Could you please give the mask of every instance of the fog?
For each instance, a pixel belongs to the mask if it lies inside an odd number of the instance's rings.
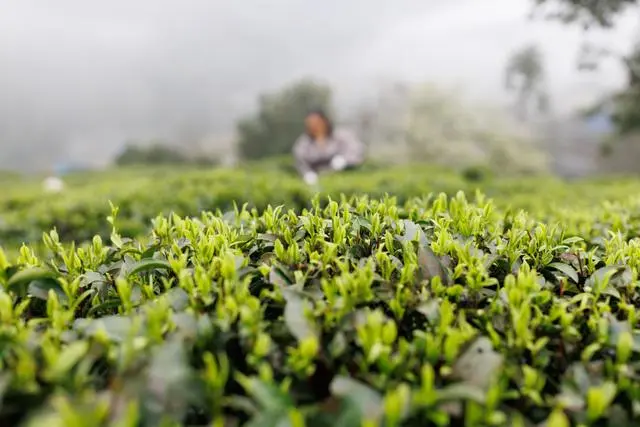
[[[339,106],[347,110],[373,91],[381,80],[429,81],[462,89],[471,96],[501,105],[508,101],[501,85],[504,64],[511,51],[534,40],[544,52],[556,111],[565,112],[622,83],[622,72],[614,62],[592,77],[576,72],[575,56],[585,36],[580,31],[557,24],[527,20],[530,0],[326,0],[318,3],[305,0],[149,0],[96,2],[83,0],[0,0],[0,168],[29,170],[47,168],[63,161],[105,164],[129,138],[175,138],[190,140],[213,134],[228,135],[236,119],[253,108],[258,93],[277,88],[295,78],[310,75],[332,83]],[[625,16],[615,31],[591,34],[588,38],[624,51],[635,34],[636,16]]]

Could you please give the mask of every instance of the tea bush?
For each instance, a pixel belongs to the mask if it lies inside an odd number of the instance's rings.
[[[308,194],[292,180],[279,194],[274,183],[245,175],[238,190],[255,197],[254,206],[186,217],[174,213],[154,217],[150,233],[132,239],[121,236],[122,219],[127,225],[137,208],[147,213],[168,199],[171,206],[199,206],[209,184],[190,177],[190,185],[203,187],[181,196],[188,187],[157,187],[136,203],[135,196],[151,189],[147,184],[128,188],[127,218],[116,207],[110,212],[108,237],[95,236],[84,244],[72,244],[54,230],[41,236],[48,255],[37,256],[32,248],[24,245],[15,261],[0,253],[0,425],[87,427],[96,426],[519,426],[633,426],[640,420],[640,333],[638,329],[640,242],[638,235],[640,196],[629,194],[634,182],[546,187],[522,196],[534,181],[504,184],[505,199],[529,199],[531,214],[510,207],[522,201],[493,202],[479,192],[472,201],[464,193],[410,198],[419,183],[406,179],[395,190],[412,189],[398,197],[356,197],[303,199]],[[290,194],[300,194],[296,209],[269,206],[269,196],[296,201]],[[218,182],[209,197],[219,197],[226,184]]]
[[[238,170],[173,168],[129,169],[114,172],[83,174],[67,178],[67,188],[61,194],[44,194],[37,185],[10,186],[6,192],[0,193],[0,243],[18,245],[23,242],[31,243],[39,240],[42,233],[55,227],[63,240],[87,241],[97,234],[104,238],[109,236],[109,228],[105,220],[110,210],[109,201],[119,207],[121,232],[131,237],[147,233],[152,218],[159,214],[197,215],[202,211],[231,210],[237,203],[263,209],[270,205],[283,205],[298,211],[309,206],[309,201],[317,190],[308,187],[294,174],[288,172],[283,164],[259,163]],[[367,194],[377,198],[389,193],[403,199],[440,191],[453,194],[467,184],[463,177],[439,168],[419,166],[407,169],[376,170],[372,167],[366,170],[323,179],[321,192],[338,197],[342,194]]]
[[[442,167],[418,165],[387,168],[369,165],[361,171],[323,177],[320,189],[306,187],[290,170],[288,160],[254,163],[239,169],[211,169],[186,167],[127,169],[97,173],[79,173],[65,177],[66,189],[60,194],[44,194],[37,181],[2,186],[0,193],[0,246],[19,247],[21,243],[38,244],[42,233],[55,228],[63,241],[89,242],[96,234],[107,240],[111,230],[105,220],[110,212],[109,200],[119,208],[120,232],[129,237],[141,236],[149,231],[151,219],[159,214],[198,215],[201,211],[226,212],[244,204],[262,210],[268,206],[282,205],[297,212],[310,207],[310,199],[317,193],[337,199],[342,195],[367,195],[375,199],[391,194],[401,203],[410,199],[443,192],[451,196],[461,189],[471,195],[478,188],[502,206],[526,209],[543,221],[556,208],[590,206],[602,200],[623,200],[630,194],[640,191],[640,183],[634,179],[621,179],[601,183],[590,181],[568,184],[554,178],[541,176],[517,177],[471,173],[466,169],[456,172]]]

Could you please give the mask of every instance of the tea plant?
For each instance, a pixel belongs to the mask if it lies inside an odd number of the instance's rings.
[[[149,233],[151,220],[158,214],[168,215],[197,216],[203,211],[225,213],[245,204],[263,211],[269,205],[280,205],[298,212],[311,207],[310,201],[318,189],[306,187],[296,176],[264,163],[258,163],[242,169],[190,169],[186,168],[126,170],[78,174],[67,176],[65,190],[58,194],[44,194],[37,183],[4,185],[0,194],[0,245],[14,249],[25,242],[36,249],[42,233],[55,228],[63,241],[88,242],[97,234],[104,240],[109,239],[110,229],[104,219],[110,212],[109,200],[119,208],[119,230],[126,236],[139,237]],[[620,179],[604,182],[592,180],[568,184],[549,177],[515,177],[475,176],[464,171],[455,172],[432,166],[417,165],[382,169],[370,169],[323,177],[319,190],[323,201],[329,196],[339,201],[341,195],[370,197],[376,199],[392,194],[400,205],[416,197],[423,197],[443,192],[451,196],[462,190],[471,195],[479,189],[502,208],[526,209],[535,219],[545,222],[565,219],[563,209],[591,208],[604,200],[625,203],[629,196],[640,192],[640,183],[634,179]],[[590,218],[587,212],[584,223],[588,229]],[[600,233],[608,226],[602,223]]]
[[[571,210],[540,204],[534,214],[505,208],[478,192],[473,200],[461,193],[418,198],[372,197],[315,198],[294,210],[272,204],[185,216],[171,213],[154,217],[149,234],[130,238],[122,235],[120,210],[114,207],[107,222],[109,233],[77,244],[61,238],[58,230],[49,231],[41,238],[46,255],[24,245],[12,261],[0,251],[0,425],[121,426],[523,426],[634,426],[640,419],[640,340],[637,309],[640,297],[637,291],[640,244],[637,238],[639,196]]]

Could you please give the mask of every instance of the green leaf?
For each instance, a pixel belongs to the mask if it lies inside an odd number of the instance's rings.
[[[168,261],[153,259],[143,259],[133,264],[128,271],[127,276],[130,276],[146,271],[158,269],[171,270],[171,266]]]
[[[602,294],[610,296],[616,298],[621,301],[622,297],[620,293],[615,287],[611,286],[607,286],[606,288],[602,290]]]
[[[269,282],[274,285],[282,289],[285,289],[293,283],[293,280],[286,275],[279,267],[273,266],[269,274]]]
[[[449,275],[438,257],[428,245],[423,245],[421,244],[418,249],[418,261],[421,273],[425,280],[429,280],[437,276],[441,278],[443,284],[450,284],[451,282]]]
[[[425,316],[429,322],[433,323],[438,321],[440,312],[440,302],[434,299],[424,302],[417,307],[416,310]]]
[[[436,399],[438,403],[441,403],[453,401],[472,401],[481,404],[485,404],[485,392],[481,389],[471,384],[460,383],[456,383],[443,388],[436,390]]]
[[[432,250],[420,226],[409,220],[404,220],[405,234],[400,238],[403,242],[418,240],[418,250],[417,254],[420,271],[423,280],[429,280],[438,275],[441,279],[443,284],[451,284],[451,280],[447,271],[440,259]]]
[[[167,299],[171,307],[174,311],[179,312],[187,309],[189,305],[189,296],[185,290],[181,288],[176,288],[171,289],[164,295]]]
[[[259,413],[252,418],[245,426],[248,427],[291,427],[291,424],[289,420],[289,416],[288,412],[281,411],[279,412],[269,412],[265,411]]]
[[[285,413],[292,405],[292,401],[290,397],[284,393],[273,384],[265,382],[256,377],[240,377],[238,380],[248,393],[265,412],[274,413]]]
[[[54,279],[58,276],[53,271],[40,267],[34,267],[19,271],[10,277],[7,283],[7,290],[13,290],[22,296],[27,290],[28,285],[35,280]]]
[[[107,280],[104,274],[94,271],[86,271],[82,276],[80,284],[81,287],[89,287],[105,284]]]
[[[559,409],[555,409],[548,418],[546,422],[546,427],[571,427],[571,423],[565,413]]]
[[[176,331],[182,339],[187,340],[196,340],[198,333],[198,323],[197,319],[193,314],[185,312],[173,314],[172,319],[176,327]]]
[[[611,405],[617,393],[617,388],[614,382],[608,381],[597,387],[590,388],[587,393],[587,416],[589,420],[593,422],[603,416]]]
[[[148,397],[144,402],[149,414],[159,420],[161,416],[170,414],[172,419],[176,421],[182,420],[188,408],[190,402],[196,398],[197,389],[193,389],[191,370],[187,357],[187,348],[181,340],[172,339],[155,350],[150,363],[147,379],[147,387]]]
[[[628,286],[632,281],[632,272],[629,266],[623,265],[608,265],[597,270],[589,277],[585,283],[586,286],[589,286],[593,289],[598,288],[598,285],[602,284],[607,277],[609,278],[608,285],[618,288]]]
[[[57,381],[68,375],[68,373],[87,353],[89,349],[89,343],[85,341],[77,341],[72,343],[62,350],[57,359],[54,365],[47,370],[45,376],[51,381]]]
[[[342,425],[358,425],[360,424],[346,424],[354,421],[356,412],[359,415],[358,420],[365,418],[369,420],[377,421],[383,416],[383,400],[379,393],[368,386],[360,382],[349,377],[337,376],[331,383],[330,388],[332,395],[343,398],[343,411],[345,418]]]
[[[94,336],[100,331],[104,331],[109,339],[118,342],[124,341],[130,333],[132,326],[132,322],[130,318],[116,315],[106,316],[99,319],[77,319],[73,327],[89,336]]]
[[[255,239],[264,241],[273,242],[278,239],[278,236],[274,234],[270,233],[261,233],[257,235]]]
[[[289,330],[296,339],[300,342],[310,336],[318,336],[314,326],[309,319],[307,319],[304,313],[305,305],[306,301],[299,296],[296,292],[287,288],[283,290],[283,296],[285,297],[286,303],[284,311],[284,320]]]
[[[359,407],[353,400],[347,399],[342,399],[340,406],[340,410],[338,415],[331,423],[331,427],[346,427],[357,426],[361,425],[362,417],[361,409]]]
[[[461,379],[465,384],[469,384],[480,389],[485,390],[489,387],[496,373],[502,365],[503,361],[503,356],[493,350],[492,344],[489,338],[480,335],[479,337],[470,342],[465,351],[458,358],[453,366],[453,375],[457,378]]]
[[[49,291],[52,290],[56,293],[57,296],[60,301],[66,303],[68,300],[67,296],[59,282],[57,280],[48,278],[48,279],[35,280],[30,283],[28,287],[28,293],[35,297],[39,299],[46,300],[49,298]]]
[[[555,262],[550,264],[549,263],[549,267],[561,272],[576,283],[579,283],[579,279],[577,271],[571,266],[567,264],[559,262]]]
[[[582,242],[585,240],[581,237],[575,236],[574,237],[570,237],[563,240],[562,243],[566,245],[571,245],[577,243]]]

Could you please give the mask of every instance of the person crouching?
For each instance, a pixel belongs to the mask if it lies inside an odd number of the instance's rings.
[[[305,119],[305,132],[294,142],[293,151],[297,170],[308,185],[315,185],[318,181],[318,174],[327,171],[339,171],[354,168],[361,165],[364,161],[364,144],[352,133],[344,129],[334,129],[332,122],[322,110],[316,110],[309,113]]]

